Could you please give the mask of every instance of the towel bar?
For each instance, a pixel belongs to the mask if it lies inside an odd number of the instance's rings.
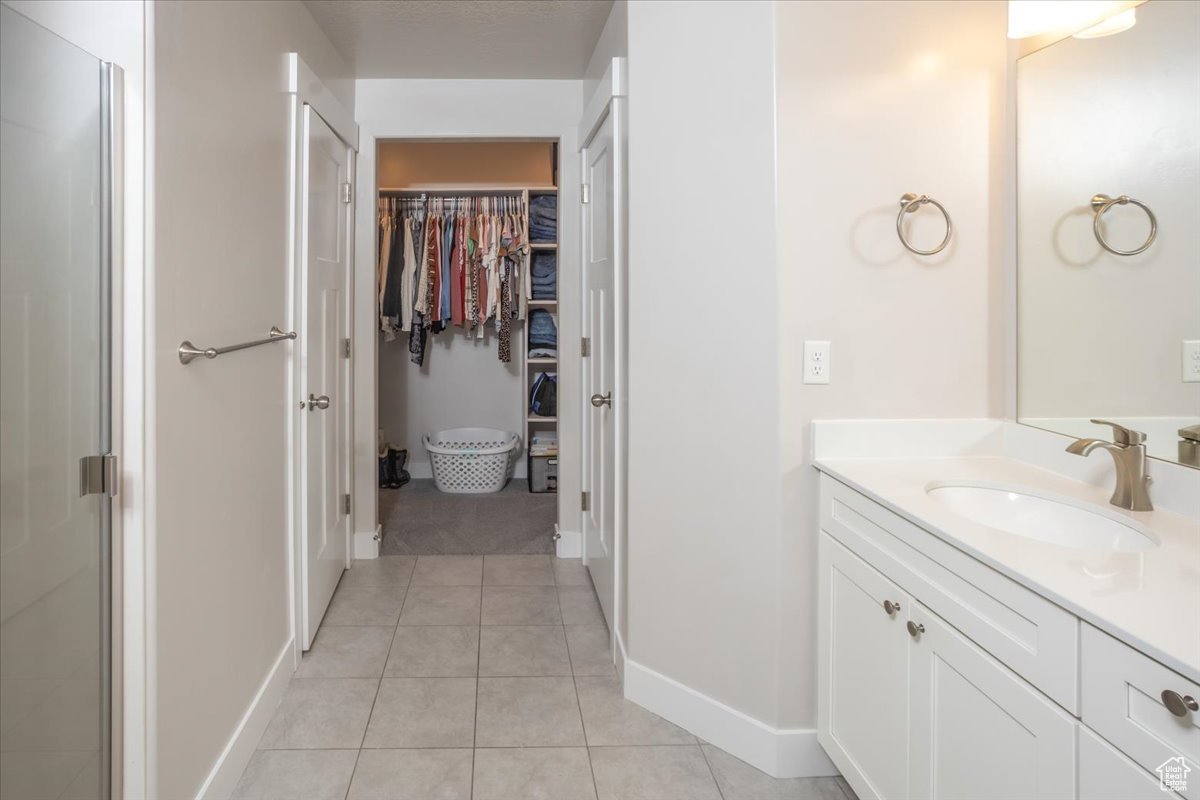
[[[222,354],[254,347],[261,345],[283,340],[294,340],[297,335],[294,331],[285,333],[276,326],[272,326],[267,338],[218,348],[198,348],[189,341],[183,341],[178,349],[179,359],[182,364],[186,365],[195,359],[201,357],[213,359]]]

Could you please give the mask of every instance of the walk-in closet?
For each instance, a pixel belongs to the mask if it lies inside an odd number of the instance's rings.
[[[377,378],[380,554],[489,554],[554,553],[558,512],[559,448],[572,445],[559,439],[557,390],[560,324],[560,237],[558,145],[555,141],[471,140],[381,140],[377,152]]]

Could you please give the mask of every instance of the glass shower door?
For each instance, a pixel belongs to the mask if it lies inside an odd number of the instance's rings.
[[[103,480],[105,460],[80,461],[109,452],[109,281],[111,185],[107,145],[111,145],[111,67],[0,4],[0,798],[103,798],[109,795],[110,545],[111,500]],[[83,481],[82,465],[93,467],[91,483]]]

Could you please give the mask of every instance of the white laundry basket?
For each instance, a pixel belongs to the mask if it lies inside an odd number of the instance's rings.
[[[490,428],[457,428],[424,435],[424,447],[428,451],[437,490],[447,493],[492,493],[500,491],[512,476],[520,440],[516,434]]]

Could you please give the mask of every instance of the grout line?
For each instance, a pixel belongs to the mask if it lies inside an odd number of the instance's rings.
[[[703,745],[698,743],[697,745],[699,749],[710,774],[717,789],[719,796],[724,800],[724,794],[719,782],[716,777],[714,770]]]
[[[347,792],[345,800],[347,800],[362,752],[365,741],[378,699],[386,669],[399,625],[399,619],[402,614],[404,605],[407,601],[409,585],[407,583],[404,588],[399,611],[397,613],[397,622],[393,629],[393,635],[389,641],[387,653],[384,658],[376,688],[376,693],[373,699],[356,757],[354,769],[351,774],[351,780],[347,787]]]
[[[474,714],[472,734],[472,760],[470,780],[469,796],[474,798],[474,778],[478,739],[478,716],[480,688],[480,681],[482,646],[481,636],[482,628],[482,614],[483,592],[482,579],[481,577],[480,596],[480,623],[477,630],[477,660],[475,678],[475,695]]]
[[[588,739],[587,731],[578,690],[577,678],[568,640],[566,633],[566,625],[564,620],[561,626],[564,639],[567,643],[568,659],[571,669],[571,679],[576,698],[582,732],[584,737],[584,750],[588,761],[589,771],[592,779],[594,796],[599,798],[599,792],[591,756],[591,749]],[[559,604],[560,620],[562,616],[562,609],[561,596],[559,590],[560,586],[557,579],[557,572],[554,573],[556,598]]]
[[[354,765],[350,774],[350,779],[347,784],[346,791],[343,797],[343,800],[348,800],[350,791],[357,769],[358,764],[363,750],[360,747],[356,752]],[[368,725],[369,723],[369,717],[368,719]]]

